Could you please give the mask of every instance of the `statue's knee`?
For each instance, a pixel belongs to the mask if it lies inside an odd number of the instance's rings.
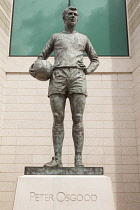
[[[57,124],[62,124],[64,119],[64,118],[63,114],[57,113],[55,113],[53,114],[54,118],[54,123]]]
[[[75,114],[73,117],[73,122],[76,124],[82,123],[83,115],[81,114]]]

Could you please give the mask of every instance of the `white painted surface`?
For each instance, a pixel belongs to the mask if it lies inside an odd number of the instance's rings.
[[[18,178],[14,207],[13,210],[72,210],[115,210],[114,204],[112,187],[110,178],[105,176],[22,176]]]

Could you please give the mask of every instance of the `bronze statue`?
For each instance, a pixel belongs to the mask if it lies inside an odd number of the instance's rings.
[[[43,52],[39,55],[37,60],[46,60],[54,50],[54,56],[55,60],[52,74],[50,79],[48,95],[50,98],[50,102],[54,120],[52,132],[53,140],[54,152],[54,156],[51,162],[45,164],[44,167],[62,167],[62,163],[61,159],[62,153],[62,148],[64,136],[64,128],[63,124],[65,112],[65,106],[67,97],[69,98],[73,122],[72,133],[74,143],[75,151],[75,167],[84,167],[82,160],[82,153],[84,138],[83,115],[87,93],[86,82],[86,75],[91,73],[96,70],[99,64],[98,57],[92,45],[89,40],[85,35],[78,33],[75,29],[78,19],[78,10],[74,7],[70,6],[64,10],[63,14],[63,18],[65,26],[65,30],[59,33],[53,34],[49,41],[47,43],[43,50]],[[87,68],[83,62],[83,55],[85,51],[90,59],[90,64]]]

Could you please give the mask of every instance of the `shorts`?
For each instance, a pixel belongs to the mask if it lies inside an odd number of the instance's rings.
[[[62,94],[67,96],[67,97],[71,94],[78,93],[83,94],[87,96],[86,78],[84,71],[80,69],[74,68],[62,68],[58,69],[58,68],[53,71],[52,76],[50,80],[48,95],[49,96],[53,94]]]

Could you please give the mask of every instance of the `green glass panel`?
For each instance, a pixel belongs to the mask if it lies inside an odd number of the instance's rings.
[[[39,55],[47,41],[51,36],[53,34],[62,31],[64,27],[62,16],[63,10],[68,6],[68,0],[26,0],[15,0],[14,3],[13,19],[11,39],[10,56],[35,56]],[[77,31],[84,34],[88,36],[97,52],[98,55],[103,56],[128,56],[128,51],[127,28],[126,23],[125,0],[71,0],[71,5],[76,6],[79,12],[79,19],[77,27]]]

